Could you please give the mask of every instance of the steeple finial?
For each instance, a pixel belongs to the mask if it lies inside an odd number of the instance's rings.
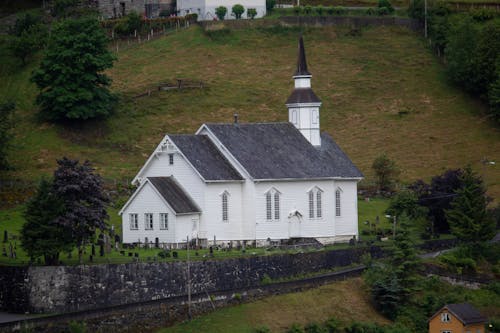
[[[294,76],[311,75],[308,71],[307,66],[304,44],[302,35],[300,35],[298,47],[298,52],[297,70]]]

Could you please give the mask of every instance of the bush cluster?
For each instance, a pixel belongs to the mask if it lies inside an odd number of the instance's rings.
[[[492,10],[484,9],[473,10],[465,13],[455,13],[446,5],[440,2],[432,3],[428,11],[428,34],[432,45],[438,54],[446,56],[447,74],[450,80],[468,92],[481,98],[489,104],[489,115],[500,122],[500,13]],[[410,3],[408,11],[411,17],[424,21],[424,0],[415,0]]]
[[[304,6],[296,6],[292,9],[295,15],[315,15],[320,16],[329,15],[333,16],[334,15],[340,16],[348,14],[348,8],[341,6],[313,6],[308,5]],[[389,15],[394,13],[394,9],[390,3],[386,0],[381,0],[382,6],[375,8],[367,8],[364,12],[365,15],[372,16],[378,15],[380,16]]]

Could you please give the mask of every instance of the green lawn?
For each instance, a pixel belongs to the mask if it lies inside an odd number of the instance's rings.
[[[336,317],[346,324],[354,320],[384,324],[388,325],[389,321],[376,312],[369,304],[369,298],[362,287],[363,283],[361,279],[357,278],[331,284],[307,291],[268,297],[258,301],[221,309],[207,315],[198,317],[191,321],[176,325],[159,331],[158,333],[188,333],[192,332],[217,333],[221,332],[236,333],[254,333],[254,328],[265,325],[273,332],[283,332],[294,323],[303,325],[313,321],[321,323],[332,317]]]

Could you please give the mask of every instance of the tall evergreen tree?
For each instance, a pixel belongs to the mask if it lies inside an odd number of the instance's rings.
[[[102,179],[96,174],[88,161],[81,164],[76,160],[71,160],[65,157],[57,162],[59,166],[54,173],[54,190],[58,197],[60,197],[64,204],[64,212],[57,217],[57,222],[71,229],[73,241],[77,244],[80,263],[82,262],[82,256],[84,247],[95,234],[97,229],[106,230],[106,225],[105,220],[109,219],[106,209],[106,205],[109,201],[103,189]]]
[[[478,245],[487,240],[491,239],[495,233],[495,222],[487,209],[488,201],[484,184],[481,178],[474,173],[470,167],[467,167],[461,176],[462,186],[456,192],[457,195],[451,203],[451,208],[446,211],[446,217],[450,225],[452,233],[460,240],[469,245]]]
[[[71,231],[66,227],[56,222],[57,217],[64,211],[64,207],[63,202],[52,192],[52,184],[49,180],[42,179],[35,195],[28,201],[24,214],[25,222],[21,231],[22,246],[25,250],[32,261],[39,257],[43,256],[46,265],[56,265],[59,261],[59,253],[65,251],[71,250],[74,246],[71,237]]]
[[[39,69],[33,73],[32,79],[41,90],[36,100],[41,109],[41,115],[45,118],[51,120],[82,120],[106,116],[110,114],[116,99],[107,88],[110,84],[110,79],[101,72],[112,67],[114,57],[108,49],[107,38],[97,19],[90,17],[81,18],[70,18],[57,23],[53,28],[46,52]]]

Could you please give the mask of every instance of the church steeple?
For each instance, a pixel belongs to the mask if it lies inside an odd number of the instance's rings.
[[[317,146],[321,146],[319,119],[319,109],[321,105],[321,101],[311,89],[311,74],[308,70],[307,65],[303,37],[300,35],[298,46],[298,53],[297,68],[293,77],[294,81],[294,90],[286,102],[289,113],[289,121],[294,124],[312,145]]]

